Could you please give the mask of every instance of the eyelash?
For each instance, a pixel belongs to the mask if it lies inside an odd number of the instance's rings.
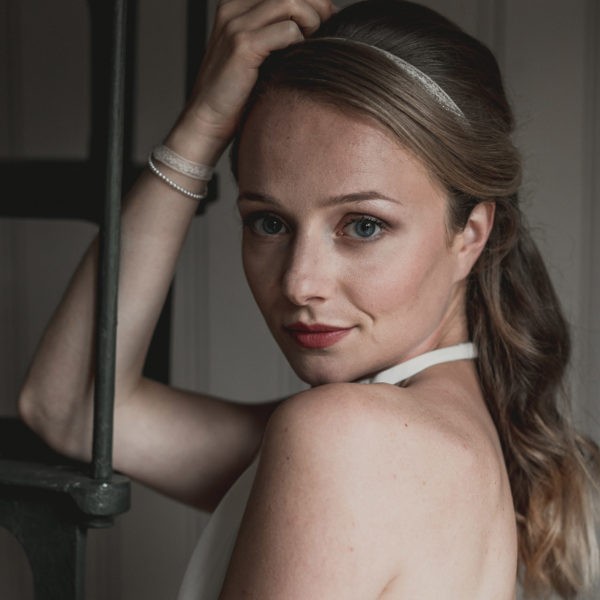
[[[387,224],[378,218],[368,215],[356,215],[347,221],[342,228],[342,231],[352,225],[360,223],[368,223],[378,227],[379,231],[370,236],[349,236],[355,239],[361,239],[364,241],[370,241],[379,238],[383,232],[388,229]]]
[[[267,237],[273,237],[285,234],[290,232],[290,228],[280,217],[273,213],[260,211],[248,215],[242,218],[242,225],[258,236]],[[369,215],[357,214],[348,217],[343,224],[338,235],[341,237],[343,233],[348,227],[358,223],[367,223],[375,225],[380,230],[369,236],[351,235],[345,234],[350,238],[355,240],[370,241],[379,238],[383,232],[388,229],[387,224],[380,219]],[[281,225],[282,231],[279,231],[270,233],[258,230],[260,220],[269,218]]]
[[[281,218],[272,213],[260,211],[258,212],[252,213],[242,218],[243,226],[260,236],[270,237],[281,234],[261,232],[257,230],[258,222],[262,219],[270,218],[280,223],[285,230],[284,233],[289,232],[289,228]]]

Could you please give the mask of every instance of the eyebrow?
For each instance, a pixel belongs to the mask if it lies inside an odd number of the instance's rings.
[[[326,198],[322,203],[323,206],[333,206],[341,204],[354,203],[376,200],[382,200],[397,204],[402,205],[401,201],[395,198],[390,197],[375,190],[362,191]],[[245,200],[250,201],[262,202],[280,207],[282,203],[274,197],[266,194],[262,194],[250,191],[244,191],[238,197],[237,202],[239,203]]]

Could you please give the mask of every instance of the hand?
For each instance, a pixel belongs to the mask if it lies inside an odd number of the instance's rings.
[[[232,137],[243,107],[257,79],[258,69],[269,53],[299,41],[317,29],[336,9],[330,0],[222,0],[217,10],[216,17],[199,74],[186,107],[170,137],[174,137],[181,152],[192,161],[202,157],[201,162],[207,162],[206,151],[203,157],[196,156],[191,140],[210,139],[213,154],[218,155],[227,145]],[[219,157],[213,155],[214,162]]]

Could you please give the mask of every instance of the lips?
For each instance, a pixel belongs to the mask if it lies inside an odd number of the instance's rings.
[[[323,349],[332,346],[338,342],[351,332],[353,327],[343,328],[321,324],[307,324],[299,322],[285,327],[289,335],[302,347],[308,349]]]

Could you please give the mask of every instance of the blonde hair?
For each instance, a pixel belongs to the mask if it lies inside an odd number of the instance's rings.
[[[397,0],[366,0],[349,6],[327,21],[310,40],[272,54],[262,67],[247,113],[260,96],[279,89],[293,90],[345,110],[371,117],[391,131],[402,145],[419,157],[449,192],[449,228],[460,231],[476,203],[493,200],[496,206],[495,224],[488,243],[468,279],[467,314],[471,337],[479,349],[477,365],[483,392],[500,438],[513,493],[519,539],[520,573],[526,594],[544,596],[553,590],[564,598],[571,598],[591,584],[598,571],[598,548],[595,530],[597,482],[600,478],[600,451],[597,445],[573,428],[569,402],[564,390],[564,378],[570,355],[570,333],[540,253],[530,235],[519,206],[518,193],[521,180],[521,160],[511,138],[514,122],[495,58],[485,46],[434,11],[414,3]],[[466,122],[444,108],[423,85],[368,45],[375,46],[402,58],[434,80],[454,100],[466,118]],[[232,169],[236,173],[238,135],[231,149]],[[340,44],[331,37],[354,40],[362,44]]]

